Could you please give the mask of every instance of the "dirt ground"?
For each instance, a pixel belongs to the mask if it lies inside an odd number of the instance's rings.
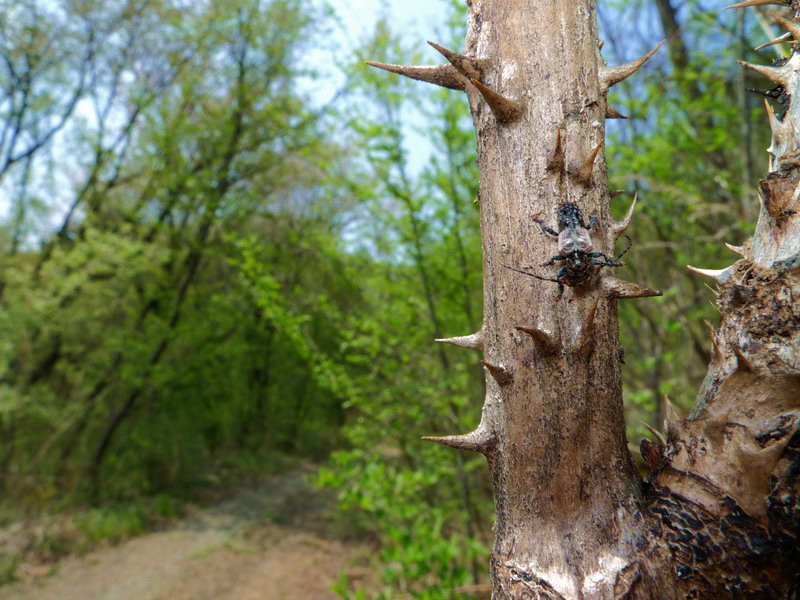
[[[332,499],[315,488],[304,479],[311,469],[302,469],[271,478],[212,507],[196,511],[165,531],[144,535],[113,547],[101,547],[86,555],[65,559],[47,576],[30,567],[22,581],[0,588],[0,600],[333,600],[339,597],[330,588],[342,571],[347,571],[351,580],[363,584],[369,576],[368,558],[372,550],[363,542],[347,539],[336,533],[343,528],[335,515]]]

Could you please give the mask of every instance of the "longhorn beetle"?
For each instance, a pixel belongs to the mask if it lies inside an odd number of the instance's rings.
[[[534,221],[538,223],[545,233],[558,238],[558,253],[540,266],[552,266],[557,261],[564,263],[553,278],[544,277],[526,270],[503,264],[506,268],[543,280],[559,283],[559,299],[563,294],[564,286],[577,287],[584,285],[602,266],[619,267],[625,264],[619,260],[630,248],[633,242],[627,235],[628,245],[623,252],[614,258],[610,258],[602,252],[593,251],[593,244],[589,232],[598,222],[596,215],[591,215],[588,225],[584,223],[583,217],[577,205],[573,203],[565,203],[559,206],[558,215],[558,232],[545,225],[543,220],[534,217]]]

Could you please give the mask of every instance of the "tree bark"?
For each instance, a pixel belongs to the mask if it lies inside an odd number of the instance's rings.
[[[605,99],[609,87],[635,72],[652,53],[623,67],[607,67],[601,58],[594,1],[471,0],[465,49],[461,54],[433,45],[450,63],[433,68],[370,64],[403,75],[467,92],[478,140],[484,283],[484,320],[479,333],[443,341],[484,352],[488,388],[480,424],[472,433],[425,439],[486,455],[493,479],[496,505],[495,543],[490,562],[493,598],[659,598],[795,597],[797,593],[798,476],[800,437],[796,435],[800,379],[797,291],[800,244],[795,190],[798,182],[791,109],[782,123],[772,118],[783,152],[773,149],[775,171],[760,184],[765,200],[751,252],[718,279],[724,282],[720,299],[723,318],[706,381],[691,419],[682,421],[666,404],[666,438],[643,443],[643,454],[653,470],[647,482],[641,479],[627,450],[620,379],[617,300],[657,295],[653,290],[615,278],[612,267],[595,264],[584,279],[558,276],[558,265],[540,265],[563,250],[535,219],[554,228],[561,205],[576,204],[586,221],[595,214],[599,224],[590,230],[592,251],[614,257],[614,244],[627,225],[633,210],[619,224],[611,219],[604,155],[604,118],[616,115]],[[781,67],[784,79],[797,76],[791,67]],[[561,297],[555,278],[568,285]]]

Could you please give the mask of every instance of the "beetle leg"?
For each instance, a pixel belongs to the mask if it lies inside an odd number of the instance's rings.
[[[614,260],[606,260],[590,259],[590,263],[594,265],[613,267],[617,267],[624,266],[626,263]]]
[[[567,256],[561,255],[556,255],[552,257],[546,262],[541,264],[540,266],[550,266],[554,265],[555,261],[562,261],[567,260]]]
[[[549,227],[544,224],[543,220],[534,217],[533,220],[538,223],[544,232],[552,236],[557,237],[558,237],[558,233],[556,231]]]
[[[586,227],[587,230],[591,230],[592,228],[598,224],[598,219],[596,215],[592,214],[589,221],[588,225]]]

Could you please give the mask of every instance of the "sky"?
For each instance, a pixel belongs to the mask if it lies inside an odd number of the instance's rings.
[[[407,45],[417,43],[427,60],[422,64],[440,64],[443,60],[440,54],[426,44],[428,40],[437,41],[436,31],[444,26],[449,0],[329,0],[342,23],[344,31],[340,32],[341,38],[334,40],[339,46],[338,54],[345,60],[349,51],[357,47],[372,34],[384,7],[388,12],[393,31],[401,33]],[[409,168],[412,173],[417,173],[430,158],[433,148],[430,142],[423,134],[423,123],[415,121],[419,117],[411,114],[409,125],[406,129],[404,142],[409,158]],[[328,98],[336,93],[337,83],[341,85],[341,80],[323,88],[322,97]],[[420,93],[433,88],[423,83],[419,83]],[[386,77],[398,77],[387,72]]]
[[[396,30],[405,32],[407,41],[419,40],[420,48],[428,51],[429,64],[437,64],[441,57],[426,44],[427,40],[435,39],[435,30],[444,23],[448,0],[328,0],[333,7],[341,22],[342,28],[335,31],[333,39],[328,40],[338,47],[336,59],[346,61],[349,53],[368,37],[373,31],[384,6]],[[414,147],[415,152],[411,153],[411,169],[416,172],[428,158],[432,150],[429,142],[415,130],[409,129],[407,143]],[[334,69],[327,70],[331,75],[327,83],[316,81],[312,83],[314,90],[322,105],[334,95],[345,79]],[[9,205],[6,195],[7,190],[0,186],[0,221],[8,218]],[[322,51],[319,55],[315,55],[312,60],[332,61],[330,52]],[[85,108],[88,115],[92,109],[78,105],[78,115]],[[54,215],[54,222],[60,222],[60,215]],[[331,46],[321,41],[320,47]]]
[[[384,4],[392,17],[391,21],[396,25],[398,30],[413,31],[417,34],[422,45],[434,36],[435,30],[444,20],[447,0],[332,0],[332,4],[340,17],[343,21],[353,40],[363,39],[374,27]]]

